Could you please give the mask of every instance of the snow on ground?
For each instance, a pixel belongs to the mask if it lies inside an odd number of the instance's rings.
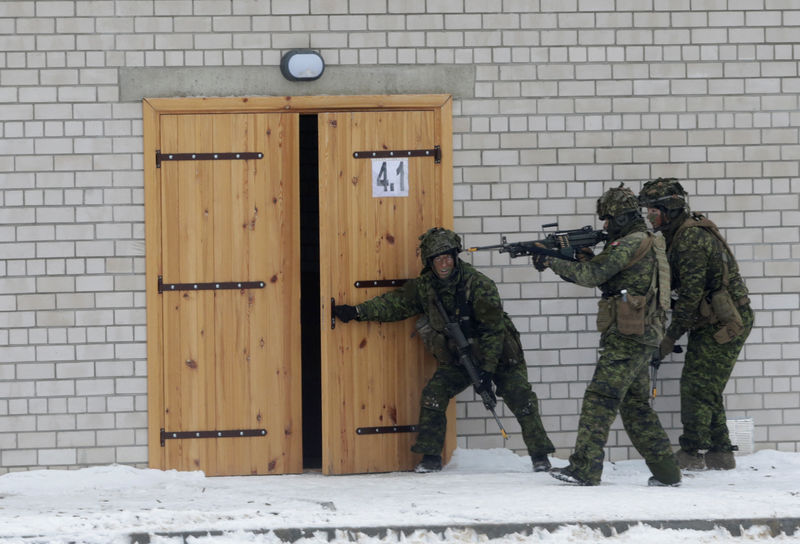
[[[356,541],[363,544],[452,542],[457,543],[488,542],[492,544],[590,542],[659,544],[669,542],[800,542],[800,529],[792,536],[771,538],[767,529],[753,527],[737,538],[724,531],[659,530],[639,525],[610,538],[579,523],[627,520],[654,520],[800,518],[800,454],[768,450],[738,457],[736,470],[685,473],[681,488],[655,488],[646,486],[649,473],[643,461],[606,462],[601,487],[577,487],[564,484],[543,473],[532,473],[529,459],[505,450],[458,450],[442,473],[429,474],[399,473],[327,476],[312,472],[298,475],[206,478],[203,473],[139,469],[123,465],[101,466],[72,471],[50,470],[11,473],[0,476],[0,540],[2,544],[42,542],[116,543],[130,541],[129,534],[146,534],[154,544],[176,544],[183,539],[168,534],[205,531],[226,532],[213,537],[188,537],[187,542],[273,544],[281,541],[270,530],[293,528],[460,527],[478,524],[562,523],[568,526],[554,532],[536,531],[531,535],[511,535],[490,540],[472,530],[419,531],[409,535],[390,533],[382,537],[343,533],[329,539],[326,531],[299,540],[303,544]],[[554,465],[563,466],[567,462],[554,458]]]

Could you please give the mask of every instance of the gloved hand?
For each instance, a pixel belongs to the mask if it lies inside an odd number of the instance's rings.
[[[340,320],[345,323],[346,323],[356,318],[358,314],[356,306],[346,305],[335,305],[333,311],[335,316]]]
[[[660,343],[659,350],[660,360],[662,360],[670,354],[673,353],[673,350],[676,340],[666,335]]]
[[[657,370],[660,366],[661,362],[660,348],[656,348],[653,352],[650,359],[649,365],[654,368]]]
[[[582,262],[586,262],[590,260],[594,257],[594,253],[591,247],[586,247],[579,249],[576,253],[576,257],[577,261]]]
[[[542,272],[550,266],[550,256],[546,255],[538,254],[532,254],[532,263],[538,272]],[[542,244],[537,241],[534,245],[541,248],[547,248]]]
[[[492,374],[481,370],[479,373],[479,384],[475,386],[475,392],[481,397],[485,404],[494,407],[497,401],[493,391],[492,380]]]

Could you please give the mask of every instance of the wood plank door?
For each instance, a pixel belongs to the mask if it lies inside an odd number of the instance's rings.
[[[160,115],[160,180],[161,266],[159,283],[162,321],[162,391],[150,391],[151,395],[163,395],[162,466],[167,469],[201,470],[210,475],[273,474],[302,472],[299,280],[298,115],[276,113],[215,113]],[[245,160],[236,153],[256,153]]]
[[[362,322],[338,323],[331,329],[331,297],[341,304],[356,304],[395,287],[370,287],[372,282],[416,277],[422,268],[417,252],[418,236],[432,226],[453,226],[452,176],[449,100],[442,109],[419,111],[355,112],[320,113],[318,117],[320,185],[320,292],[322,300],[321,339],[323,474],[335,474],[410,470],[420,458],[408,451],[415,439],[421,389],[435,370],[435,360],[426,354],[420,339],[414,336],[415,318],[393,323]],[[371,153],[354,156],[354,152],[376,152],[424,151],[429,153],[374,158]],[[449,412],[447,454],[455,444],[454,402]],[[442,158],[437,161],[437,145]]]

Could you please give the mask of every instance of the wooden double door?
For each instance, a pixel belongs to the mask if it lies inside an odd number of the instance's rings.
[[[418,459],[408,451],[414,440],[421,388],[436,366],[414,334],[414,320],[395,323],[342,323],[332,320],[332,303],[356,303],[396,287],[397,281],[416,276],[421,266],[416,252],[419,234],[436,225],[452,226],[452,184],[450,98],[440,95],[420,97],[209,99],[156,99],[144,101],[148,360],[148,443],[151,467],[203,471],[208,475],[297,473],[303,471],[304,426],[312,425],[320,431],[322,473],[330,474],[409,470]],[[301,198],[307,198],[300,188],[302,164],[316,163],[318,285],[311,292],[318,302],[311,321],[300,308],[309,295],[301,280]],[[313,116],[317,154],[311,162],[301,151],[301,116]],[[311,365],[318,365],[319,390],[301,387]],[[320,395],[319,414],[304,413],[303,395]],[[454,446],[454,412],[452,408],[448,451]],[[316,361],[303,356],[315,341]]]

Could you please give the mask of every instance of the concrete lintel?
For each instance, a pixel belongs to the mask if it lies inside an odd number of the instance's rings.
[[[291,82],[282,76],[278,67],[265,66],[207,67],[144,67],[119,69],[120,102],[133,102],[148,98],[185,97],[269,96],[279,96],[417,94],[450,94],[457,98],[470,98],[474,96],[475,78],[475,67],[471,65],[367,65],[342,66],[327,66],[321,78],[310,82]]]

